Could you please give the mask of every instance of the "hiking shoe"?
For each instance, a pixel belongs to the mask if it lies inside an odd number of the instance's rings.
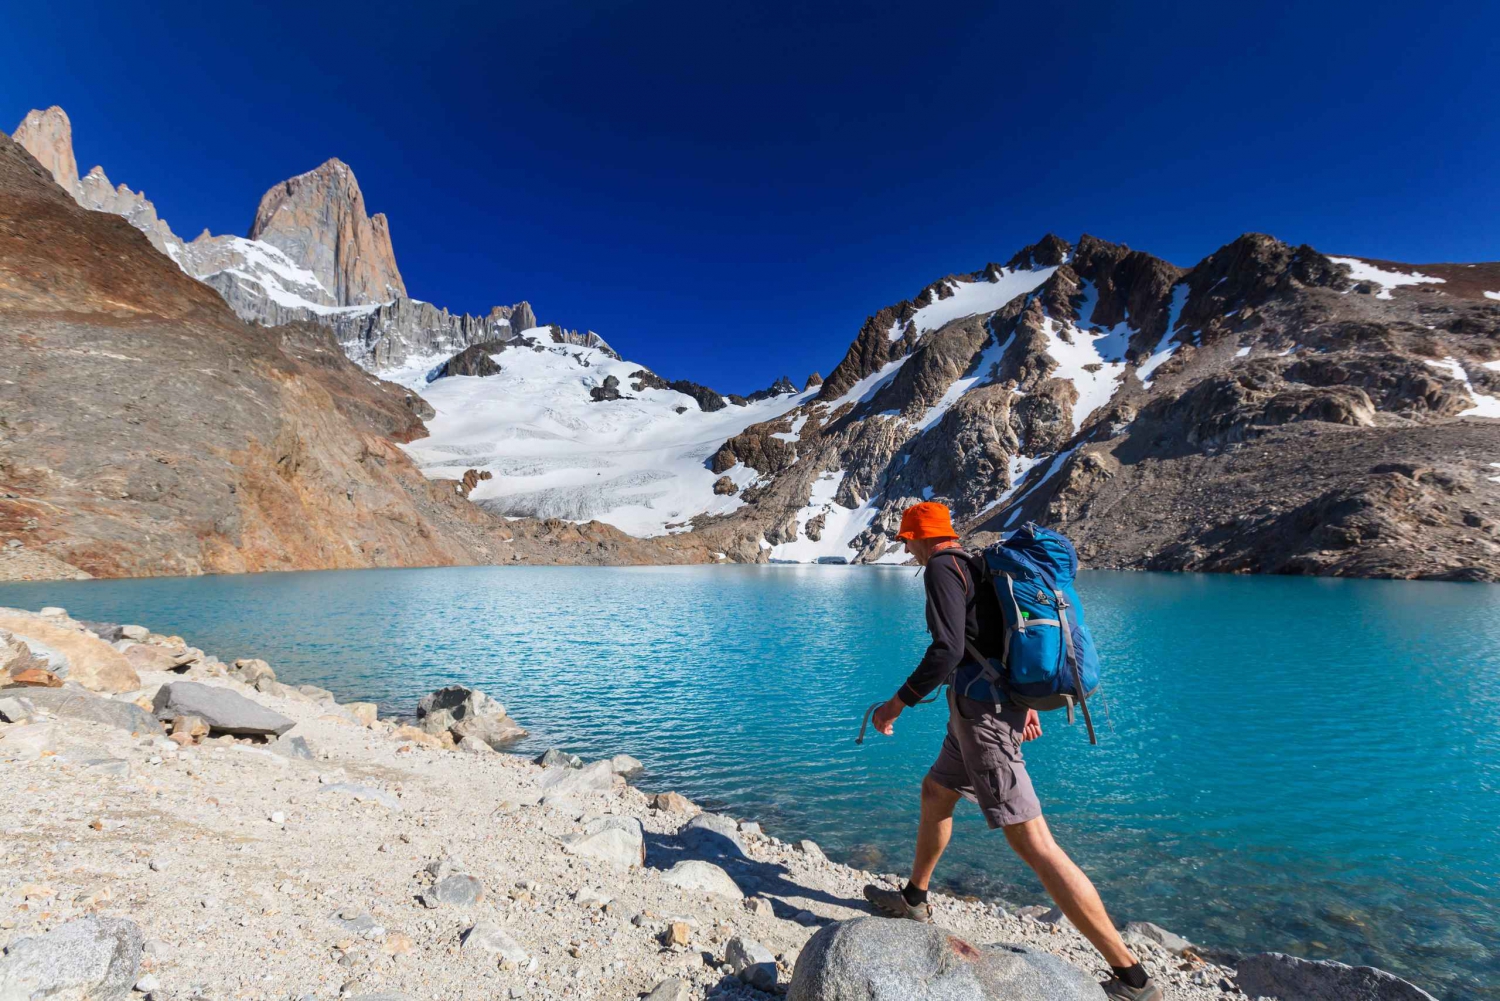
[[[900,891],[871,884],[864,887],[863,892],[866,899],[876,911],[891,917],[909,919],[924,923],[932,923],[932,909],[930,904],[910,905]]]
[[[1106,996],[1113,1001],[1165,1001],[1165,992],[1149,978],[1141,988],[1133,988],[1118,978],[1112,977],[1100,984]]]

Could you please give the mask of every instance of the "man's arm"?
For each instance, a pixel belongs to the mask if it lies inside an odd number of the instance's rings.
[[[924,579],[931,615],[932,640],[920,663],[893,697],[874,713],[872,721],[879,732],[890,736],[896,718],[904,708],[915,705],[940,685],[964,658],[967,609],[967,585],[952,559],[944,559],[928,568]]]

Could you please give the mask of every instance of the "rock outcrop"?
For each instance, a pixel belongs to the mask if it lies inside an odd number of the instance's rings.
[[[821,930],[802,948],[787,995],[788,1001],[899,1001],[916,996],[943,1001],[1103,1001],[1105,996],[1099,985],[1078,969],[1047,953],[1021,945],[974,946],[936,926],[892,919],[871,917],[833,923]]]
[[[248,235],[250,240],[261,240],[282,250],[294,263],[314,274],[322,286],[332,292],[338,304],[346,306],[388,302],[407,293],[397,267],[388,222],[384,214],[367,215],[361,187],[348,165],[334,157],[311,171],[277,184],[262,197]]]

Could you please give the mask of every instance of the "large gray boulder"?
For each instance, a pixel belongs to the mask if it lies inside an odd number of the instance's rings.
[[[48,711],[60,717],[87,720],[124,730],[134,735],[157,735],[166,732],[157,719],[134,703],[100,696],[70,687],[56,689],[32,688],[26,690],[25,697],[34,707]]]
[[[1062,1001],[1103,1001],[1105,996],[1099,985],[1079,969],[1054,956],[1024,946],[1004,944],[977,948],[935,926],[902,920],[866,917],[828,925],[812,937],[799,953],[787,1001]]]
[[[683,859],[661,875],[662,882],[680,889],[714,894],[736,900],[744,899],[744,894],[733,878],[721,867],[709,862],[695,859]]]
[[[4,1001],[29,1001],[44,998],[55,1001],[114,1001],[128,997],[138,973],[143,943],[141,929],[131,920],[90,916],[67,923],[43,935],[12,941],[0,963],[0,998]]]
[[[1236,981],[1248,997],[1274,997],[1284,1001],[1435,1001],[1432,995],[1393,974],[1371,967],[1354,967],[1331,961],[1313,961],[1278,953],[1262,953],[1243,958],[1238,964]]]
[[[639,867],[644,865],[645,857],[644,833],[640,821],[634,818],[609,816],[590,821],[580,832],[563,836],[561,840],[565,853],[597,859],[621,868]]]
[[[197,716],[209,726],[211,733],[249,736],[280,735],[295,726],[294,721],[229,689],[193,682],[174,682],[160,687],[153,702],[154,715],[160,720],[171,720],[179,716]]]
[[[504,706],[484,693],[461,685],[452,685],[433,691],[419,700],[417,711],[418,723],[426,733],[450,732],[454,738],[480,740],[496,748],[525,736],[527,732],[508,716]]]
[[[679,839],[690,852],[710,858],[748,858],[748,853],[735,821],[722,815],[707,813],[700,813],[687,822],[678,832]]]
[[[555,765],[545,769],[537,782],[538,789],[553,797],[562,797],[589,793],[608,792],[614,787],[615,775],[610,760],[604,759],[576,768],[563,765]]]

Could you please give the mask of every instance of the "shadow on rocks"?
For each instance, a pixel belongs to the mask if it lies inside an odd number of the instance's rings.
[[[750,859],[733,821],[719,815],[704,813],[692,818],[675,834],[645,834],[646,868],[666,870],[682,861],[692,859],[713,863],[724,869],[747,896],[758,895],[770,897],[777,916],[795,919],[800,912],[775,897],[796,896],[822,903],[867,910],[864,900],[844,897],[801,884],[792,879],[783,865]],[[803,919],[806,924],[826,925],[832,918]]]

